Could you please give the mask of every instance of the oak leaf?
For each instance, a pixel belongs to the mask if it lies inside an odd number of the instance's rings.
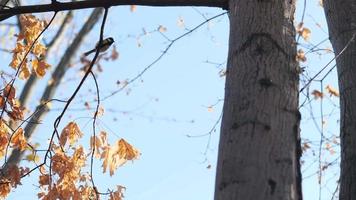
[[[64,147],[69,139],[69,144],[72,145],[81,137],[83,136],[83,134],[79,128],[79,126],[74,122],[70,122],[62,131],[60,137],[60,145]]]
[[[311,33],[310,29],[306,28],[303,28],[299,33],[305,41],[308,41],[310,39]]]
[[[324,94],[318,90],[313,90],[311,94],[315,97],[313,98],[316,99],[323,98]]]
[[[311,33],[310,29],[309,29],[305,27],[304,28],[304,23],[302,22],[298,24],[296,28],[296,32],[306,41],[308,41],[310,39]]]
[[[16,92],[15,88],[12,86],[8,84],[4,89],[4,95],[2,96],[7,97],[8,101],[10,101],[15,98]]]
[[[38,77],[43,77],[45,75],[46,71],[50,66],[50,65],[43,60],[40,60],[36,59],[32,61],[32,65],[33,69]]]
[[[338,91],[336,89],[329,85],[327,85],[326,88],[327,92],[331,95],[329,96],[334,96],[339,97],[340,95]]]
[[[105,173],[108,167],[111,176],[113,175],[116,169],[124,164],[128,161],[131,160],[138,159],[138,158],[140,154],[138,150],[128,143],[123,139],[121,139],[117,141],[115,145],[111,146],[107,146],[103,148],[103,151],[101,155],[101,159],[104,159],[102,166],[103,166],[103,173]]]
[[[22,128],[19,128],[14,134],[12,139],[11,142],[13,145],[13,146],[17,148],[21,151],[25,150],[27,145],[27,141],[24,135],[24,132]]]
[[[300,48],[297,52],[297,55],[296,60],[299,62],[304,62],[308,59],[306,59],[304,51],[301,49]]]

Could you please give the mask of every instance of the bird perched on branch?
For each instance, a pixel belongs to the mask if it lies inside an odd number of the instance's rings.
[[[98,48],[100,52],[104,52],[105,51],[114,43],[114,39],[112,37],[108,37],[110,38],[107,38],[103,40],[101,45],[99,46],[101,47],[97,46],[100,45],[97,43],[95,48],[91,50],[84,53],[84,56],[87,56],[97,51]]]

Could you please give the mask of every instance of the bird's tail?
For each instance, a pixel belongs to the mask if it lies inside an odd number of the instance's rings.
[[[90,54],[95,52],[96,50],[97,49],[93,49],[89,51],[84,53],[84,57],[85,56],[91,55]]]

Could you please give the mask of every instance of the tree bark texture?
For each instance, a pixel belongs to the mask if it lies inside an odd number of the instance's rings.
[[[330,0],[324,0],[325,12],[329,30],[330,40],[333,46],[335,54],[339,55],[336,60],[337,66],[339,84],[340,94],[340,99],[341,121],[340,125],[341,155],[340,191],[339,200],[352,200],[356,199],[356,43],[355,39],[356,33],[356,0],[344,0],[340,1]]]
[[[300,114],[298,110],[299,83],[298,64],[296,60],[296,53],[295,30],[293,23],[295,4],[295,0],[230,0],[229,4],[230,30],[230,35],[225,94],[219,149],[215,194],[215,200],[302,200],[300,167],[299,160],[301,152],[299,132]]]

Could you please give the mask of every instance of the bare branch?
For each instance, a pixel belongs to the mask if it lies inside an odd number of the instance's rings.
[[[67,10],[73,10],[90,8],[105,7],[117,6],[124,5],[131,5],[154,6],[196,6],[219,7],[227,10],[228,4],[228,0],[122,0],[118,1],[106,0],[86,0],[88,1],[66,2],[60,2],[54,1],[50,4],[35,5],[14,7],[15,8],[0,10],[0,21],[4,20],[14,15],[28,13],[53,12],[57,12]]]
[[[175,43],[183,38],[188,35],[192,33],[201,27],[205,24],[215,19],[228,13],[229,12],[224,12],[207,19],[192,29],[190,29],[183,34],[179,36],[174,39],[168,39],[169,43],[159,56],[155,59],[148,65],[137,75],[131,79],[126,82],[124,86],[106,96],[101,100],[104,101],[109,98],[115,95],[120,92],[124,89],[130,84],[136,81],[137,80],[148,70],[163,58],[170,49]]]

